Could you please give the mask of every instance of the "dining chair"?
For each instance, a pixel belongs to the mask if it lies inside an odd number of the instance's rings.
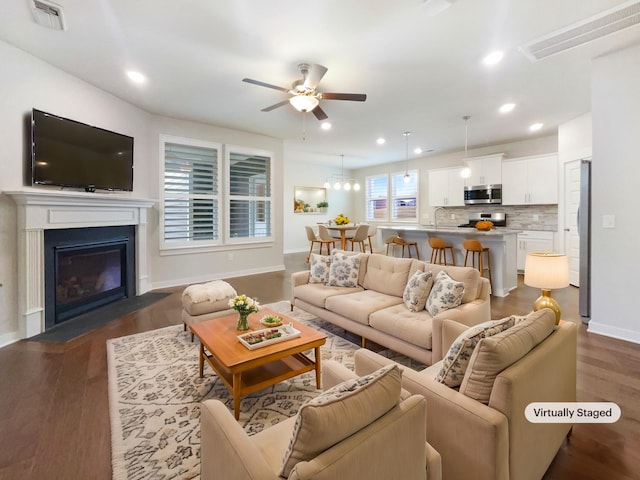
[[[332,239],[328,240],[324,240],[315,234],[314,229],[310,226],[305,226],[307,237],[310,242],[310,248],[309,253],[306,260],[306,263],[309,263],[310,258],[313,248],[316,243],[320,245],[319,250],[319,254],[322,254],[323,250],[323,246],[327,245],[326,246],[327,254],[330,254],[330,247],[332,243],[335,247],[335,241]],[[321,233],[323,225],[319,225],[319,230]]]
[[[320,224],[318,227],[318,236],[320,241],[327,245],[327,249],[329,250],[331,246],[336,247],[336,242],[340,241],[340,237],[335,238],[329,233],[329,229],[326,225]]]
[[[361,224],[356,228],[355,232],[351,238],[347,238],[347,242],[351,242],[351,250],[354,251],[354,246],[357,242],[359,244],[362,252],[366,253],[365,241],[368,237],[369,229],[369,225],[365,224]]]
[[[377,235],[377,231],[378,227],[375,225],[369,225],[368,234],[367,236],[368,238],[370,253],[373,253],[373,243],[372,239],[376,237]]]

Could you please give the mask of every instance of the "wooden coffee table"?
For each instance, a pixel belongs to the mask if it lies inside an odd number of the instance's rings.
[[[302,332],[299,337],[251,350],[240,343],[237,336],[243,333],[236,330],[237,315],[235,314],[202,322],[191,324],[190,329],[200,342],[199,363],[199,376],[203,377],[204,362],[207,361],[232,394],[234,403],[234,414],[237,421],[239,417],[240,399],[245,395],[315,369],[317,389],[321,387],[320,372],[321,357],[320,348],[326,341],[326,335],[282,314],[263,307],[259,312],[249,315],[250,332],[266,328],[259,321],[264,315],[277,315],[283,318],[283,324],[292,323],[294,328]],[[302,353],[315,348],[315,362]]]

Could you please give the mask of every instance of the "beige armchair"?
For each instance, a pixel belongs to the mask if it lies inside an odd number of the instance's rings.
[[[473,478],[479,480],[540,480],[571,430],[571,424],[552,424],[530,423],[524,416],[525,407],[531,402],[576,402],[576,364],[577,326],[569,321],[554,327],[553,311],[531,313],[550,322],[551,334],[521,358],[497,373],[487,405],[433,379],[440,369],[441,361],[420,372],[403,367],[402,387],[410,394],[422,394],[427,400],[427,436],[430,444],[441,454],[443,478],[450,480]],[[449,320],[434,318],[434,341],[442,342],[437,351],[446,353],[452,342],[468,327]],[[357,375],[364,375],[393,361],[365,349],[356,352],[355,363]],[[507,330],[492,337],[491,346],[500,345],[509,335]],[[485,338],[476,345],[464,378],[469,376],[473,361],[481,344],[490,340]]]
[[[201,408],[201,480],[224,479],[317,479],[322,480],[360,478],[387,480],[403,479],[418,479],[441,480],[441,469],[440,456],[426,441],[426,400],[418,395],[413,395],[401,401],[377,419],[309,459],[295,463],[287,477],[280,476],[283,460],[296,432],[298,440],[302,434],[296,424],[297,416],[248,437],[225,405],[216,400],[204,401]],[[353,372],[336,362],[326,361],[323,365],[323,384],[326,389],[345,380],[357,378]],[[330,436],[334,430],[339,430],[352,419],[346,417],[343,422],[329,422],[315,432],[306,432],[312,439]],[[397,379],[396,399],[400,394],[400,372],[395,368]],[[336,405],[344,400],[337,400]]]

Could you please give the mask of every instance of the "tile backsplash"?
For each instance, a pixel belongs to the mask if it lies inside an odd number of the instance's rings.
[[[447,207],[438,209],[436,213],[438,226],[456,226],[468,222],[470,213],[487,213],[502,212],[506,213],[507,219],[507,228],[527,230],[550,231],[557,231],[558,217],[558,210],[557,205],[533,205],[513,206],[491,205],[471,205],[462,207]],[[450,218],[453,214],[454,218]]]

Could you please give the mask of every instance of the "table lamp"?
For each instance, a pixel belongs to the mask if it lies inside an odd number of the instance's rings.
[[[558,303],[551,296],[551,290],[563,288],[569,286],[569,272],[567,255],[551,252],[532,252],[527,254],[525,266],[524,281],[526,285],[542,289],[541,295],[534,304],[533,311],[537,311],[543,308],[549,308],[553,310],[556,316],[556,324],[558,324],[560,319],[561,313]]]

